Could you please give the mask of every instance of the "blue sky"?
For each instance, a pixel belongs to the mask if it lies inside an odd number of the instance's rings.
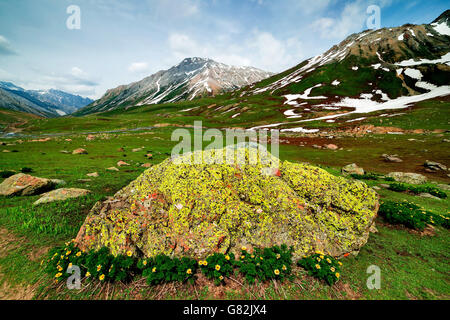
[[[326,50],[352,33],[367,29],[367,6],[376,4],[381,8],[381,27],[398,26],[407,23],[421,24],[430,22],[449,7],[448,1],[440,0],[218,0],[23,0],[0,0],[0,80],[11,81],[27,89],[42,89],[55,88],[94,98],[100,97],[107,89],[138,80],[159,70],[170,68],[186,57],[199,56],[234,65],[249,65],[273,72],[282,71]],[[71,31],[65,26],[69,15],[66,11],[69,5],[78,5],[81,11],[81,29]]]

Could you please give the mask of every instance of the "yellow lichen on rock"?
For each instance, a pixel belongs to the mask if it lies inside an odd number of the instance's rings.
[[[255,148],[231,149],[236,153],[242,151],[247,161],[243,164],[215,164],[208,160],[217,157],[217,150],[200,151],[174,159],[169,159],[147,170],[133,182],[115,194],[113,198],[95,205],[79,232],[76,243],[85,250],[108,246],[114,254],[130,251],[135,255],[150,257],[161,253],[170,255],[203,258],[214,252],[239,252],[241,247],[266,247],[283,244],[294,247],[294,258],[319,250],[336,257],[359,249],[366,242],[378,208],[377,194],[363,183],[334,176],[321,169],[310,165],[286,162],[280,162],[279,168],[274,175],[262,174],[268,166],[279,162],[270,154],[259,157],[256,163],[249,163]],[[204,162],[199,164],[189,164],[187,160],[192,160],[199,155]]]

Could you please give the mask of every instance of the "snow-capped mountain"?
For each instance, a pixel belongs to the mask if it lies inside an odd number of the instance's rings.
[[[235,97],[240,97],[244,100],[254,96],[265,95],[281,97],[283,102],[279,109],[286,121],[273,123],[259,124],[253,128],[282,128],[296,123],[305,123],[315,120],[334,122],[345,116],[352,114],[364,114],[381,110],[403,109],[417,102],[450,95],[450,10],[449,9],[430,24],[418,25],[407,24],[399,27],[365,31],[357,34],[352,34],[339,44],[333,47],[324,53],[307,60],[297,66],[264,81],[243,88],[235,93]],[[245,112],[255,112],[246,106],[244,113],[238,108],[234,111],[239,114],[236,119],[245,116]]]
[[[90,105],[78,111],[76,114],[85,114],[106,111],[133,106],[162,103],[174,102],[182,100],[191,100],[198,97],[207,95],[211,96],[223,92],[234,90],[246,85],[262,80],[273,74],[251,67],[236,67],[227,65],[208,59],[196,58],[187,58],[177,65],[167,70],[160,71],[140,81],[118,87],[107,91],[104,96]]]
[[[53,117],[67,115],[91,103],[93,100],[54,89],[44,90],[26,90],[10,82],[4,82],[0,81],[0,107],[2,108],[30,113],[46,117]]]

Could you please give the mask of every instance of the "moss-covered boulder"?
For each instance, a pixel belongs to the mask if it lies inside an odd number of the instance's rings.
[[[334,176],[319,168],[306,164],[291,163],[287,161],[279,163],[279,169],[272,175],[263,174],[267,168],[267,161],[273,164],[277,159],[270,155],[259,158],[257,164],[238,165],[220,164],[190,164],[180,163],[180,159],[191,159],[200,155],[205,160],[217,155],[218,150],[198,152],[183,156],[177,159],[169,159],[147,170],[134,181],[104,202],[99,202],[94,206],[77,235],[76,244],[86,250],[107,246],[116,254],[131,251],[134,255],[150,257],[161,253],[202,258],[214,252],[238,252],[243,245],[249,248],[256,246],[267,247],[283,243],[294,247],[294,256],[299,257],[318,250],[336,257],[357,250],[366,243],[378,209],[378,195],[364,183]],[[239,149],[244,152],[248,160],[256,149]]]

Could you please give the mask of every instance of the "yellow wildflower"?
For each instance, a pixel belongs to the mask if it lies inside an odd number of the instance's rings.
[[[338,261],[338,263],[341,267],[342,266],[342,262]]]
[[[326,261],[331,264],[331,260],[328,258],[327,257]]]
[[[338,279],[340,276],[340,275],[341,274],[337,273],[335,274]]]
[[[205,266],[209,265],[208,264],[208,263],[205,259],[203,262],[204,267]]]
[[[105,275],[103,273],[99,278],[100,281],[103,281],[105,279]]]
[[[219,271],[221,267],[219,266],[221,265],[216,265],[215,268],[218,272]]]
[[[188,274],[192,274],[192,270],[190,269],[189,269],[185,272]]]
[[[147,261],[145,259],[143,262],[144,267],[146,264],[147,266]]]
[[[332,267],[329,269],[333,272],[335,272],[335,268],[333,267]]]
[[[70,250],[66,252],[67,257],[69,254],[70,256],[71,251]]]
[[[284,271],[288,270],[287,269],[287,268],[284,264],[282,267],[283,272]]]
[[[131,257],[132,256],[132,252],[131,251],[127,251],[127,256]]]
[[[222,275],[218,278],[222,281],[224,279]]]
[[[155,273],[156,271],[156,267],[153,267],[152,272]]]
[[[248,249],[244,246],[243,245],[241,249],[244,251],[246,251]]]
[[[280,259],[281,255],[279,254],[277,254],[276,257],[278,259]]]
[[[320,265],[317,264],[315,265],[316,269],[320,269],[321,268]]]
[[[81,251],[79,251],[76,255],[77,257],[81,256]]]
[[[90,277],[91,275],[92,274],[88,271],[86,274],[86,277]]]
[[[225,258],[226,260],[230,260],[230,256],[228,255],[226,255]]]
[[[279,275],[280,273],[281,272],[277,269],[274,270],[275,275]]]
[[[102,267],[103,266],[99,265],[97,267],[97,271],[100,271]]]

